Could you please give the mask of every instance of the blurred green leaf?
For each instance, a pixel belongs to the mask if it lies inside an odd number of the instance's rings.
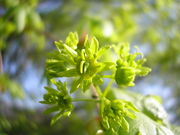
[[[8,90],[6,91],[9,92],[12,97],[17,98],[24,98],[25,94],[20,84],[15,81],[10,79],[7,74],[0,74],[0,91],[4,92],[4,91]]]
[[[22,6],[18,7],[18,9],[16,15],[15,21],[16,21],[17,32],[19,33],[23,31],[26,25],[26,22],[27,12],[25,7],[20,7]]]

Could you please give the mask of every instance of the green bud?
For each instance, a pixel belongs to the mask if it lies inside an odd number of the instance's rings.
[[[130,67],[117,67],[116,73],[115,75],[115,79],[116,83],[120,86],[134,86],[134,83],[133,83],[135,79],[135,69]]]

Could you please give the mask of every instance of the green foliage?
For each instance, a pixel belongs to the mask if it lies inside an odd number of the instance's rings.
[[[127,132],[129,132],[129,125],[126,119],[127,118],[135,119],[136,117],[133,111],[134,111],[138,112],[139,110],[130,102],[123,100],[118,100],[118,99],[110,101],[111,100],[105,99],[103,104],[103,107],[101,107],[101,110],[102,124],[105,130],[105,133],[110,134],[117,134],[117,132],[119,129],[120,128],[124,129]]]
[[[19,83],[10,79],[7,74],[0,74],[0,92],[6,92],[4,91],[8,90],[11,96],[17,98],[24,98],[24,92],[22,88],[19,84]]]
[[[46,62],[47,67],[46,70],[47,75],[49,78],[58,77],[77,77],[77,78],[73,83],[71,87],[71,93],[75,91],[79,88],[82,88],[84,92],[88,89],[91,83],[96,84],[97,82],[101,82],[101,78],[99,78],[101,74],[101,72],[103,72],[110,69],[113,63],[101,62],[98,61],[98,60],[102,54],[103,56],[103,52],[110,47],[104,47],[100,49],[99,48],[99,44],[96,38],[95,37],[90,40],[89,40],[87,35],[86,37],[83,45],[78,45],[78,41],[79,41],[77,34],[78,33],[70,33],[68,37],[66,39],[66,44],[61,41],[55,42],[55,44],[58,50],[51,54],[50,55],[50,56]]]
[[[144,76],[148,74],[151,70],[150,68],[144,67],[142,65],[146,60],[147,59],[143,58],[142,54],[137,52],[133,54],[129,54],[130,49],[129,44],[122,44],[120,45],[119,58],[116,63],[117,63],[117,68],[115,76],[117,84],[120,86],[134,86],[134,81],[136,76]],[[142,57],[141,59],[135,60],[138,55],[141,55]]]
[[[178,106],[179,102],[179,84],[177,80],[179,79],[179,42],[180,37],[179,30],[179,4],[178,0],[136,0],[132,1],[128,0],[110,0],[99,1],[67,0],[57,1],[55,8],[46,8],[46,5],[50,6],[53,5],[54,1],[48,0],[44,1],[40,0],[0,0],[0,49],[2,49],[3,62],[5,71],[8,75],[2,75],[0,82],[0,91],[8,90],[13,97],[15,96],[20,97],[22,89],[17,82],[21,82],[24,87],[24,81],[26,84],[26,77],[22,78],[24,75],[23,67],[25,70],[28,62],[38,64],[38,69],[44,67],[42,60],[47,55],[35,49],[43,49],[45,37],[48,43],[59,38],[64,39],[64,34],[72,30],[81,33],[88,33],[94,35],[99,41],[100,50],[104,44],[113,43],[124,41],[138,44],[144,49],[148,58],[148,65],[151,67],[156,69],[151,75],[158,77],[158,80],[165,81],[165,85],[171,86],[172,91],[176,90],[174,94],[176,97],[176,103],[171,110],[172,112],[177,105],[177,114],[180,112]],[[56,74],[65,71],[74,67],[76,71],[72,70],[67,77],[72,76],[67,82],[68,86],[76,86],[70,91],[73,93],[72,97],[74,97],[75,91],[80,92],[76,89],[82,89],[82,91],[88,91],[84,94],[91,94],[89,85],[99,86],[103,91],[104,85],[100,86],[103,82],[105,77],[114,80],[122,88],[134,85],[135,78],[140,75],[137,71],[144,72],[143,68],[133,66],[125,59],[121,58],[118,51],[119,59],[123,59],[123,63],[129,63],[124,65],[118,65],[118,61],[110,55],[115,53],[110,51],[97,59],[97,63],[101,65],[105,63],[104,68],[107,68],[111,66],[110,70],[99,71],[90,77],[93,79],[88,79],[85,77],[81,78],[82,74],[85,74],[89,66],[89,62],[86,58],[77,63],[72,66],[68,65],[70,60],[69,57],[60,56],[59,51],[52,53],[49,57],[53,60],[46,61],[46,65],[55,72],[51,72],[48,77],[51,78],[55,78]],[[142,112],[155,121],[164,125],[165,124],[164,119],[168,116],[163,114],[163,109],[158,107],[161,105],[151,97],[148,96],[141,101],[144,103],[141,107],[137,106],[136,102],[139,99],[132,101]],[[71,35],[64,43],[76,50],[71,44],[77,44],[79,50],[84,47],[83,35],[81,35],[78,43],[77,36]],[[112,102],[108,96],[109,94],[99,94],[99,100],[108,100]],[[140,57],[141,53],[133,61],[136,63]],[[66,57],[65,63],[57,62]],[[142,82],[138,77],[136,82]],[[51,49],[51,46],[47,45],[47,49]],[[104,49],[111,47],[108,44]],[[158,81],[152,85],[158,84],[160,82]],[[146,91],[146,87],[140,90]],[[98,104],[103,105],[98,100]],[[69,74],[60,74],[64,76]],[[153,76],[148,78],[150,78],[154,80]],[[80,87],[76,87],[79,83]],[[176,117],[175,121],[179,121]],[[14,106],[14,101],[11,102]],[[144,70],[149,71],[149,69]],[[161,75],[157,73],[162,73]],[[105,80],[105,85],[107,81]],[[142,134],[138,132],[137,134]]]
[[[128,91],[119,91],[119,89],[113,89],[114,93],[112,97],[115,98],[125,99],[131,102],[135,103],[135,104],[140,111],[141,112],[135,112],[136,118],[137,119],[127,119],[128,122],[130,127],[129,132],[125,132],[123,128],[119,128],[118,134],[123,135],[144,135],[142,134],[149,135],[172,135],[176,134],[171,128],[170,124],[167,119],[167,113],[157,99],[160,99],[156,97],[158,96],[150,95],[145,96],[134,92]]]
[[[69,95],[66,87],[66,83],[63,84],[63,83],[59,81],[57,82],[56,83],[53,79],[52,82],[52,83],[56,85],[57,90],[53,88],[49,87],[45,87],[45,89],[46,89],[48,93],[45,94],[43,98],[44,98],[44,101],[40,101],[40,103],[46,104],[50,104],[52,106],[43,112],[46,114],[48,114],[53,112],[57,112],[57,114],[53,117],[51,121],[51,125],[53,124],[59,119],[63,116],[68,116],[70,115],[73,108],[71,99]]]
[[[148,135],[174,135],[172,131],[169,128],[159,124],[155,122],[148,117],[142,113],[135,113],[136,115],[136,119],[132,121],[133,120],[130,120],[128,121],[130,126],[131,126],[129,133],[125,132],[121,129],[118,131],[120,135],[145,135],[143,134]]]
[[[167,125],[168,118],[166,117],[168,116],[166,112],[162,106],[154,97],[149,95],[150,96],[146,96],[142,99],[143,109],[142,111],[152,119],[162,124]]]
[[[174,135],[179,135],[180,133],[180,126],[172,126],[171,128],[174,133]]]
[[[47,76],[50,80],[55,79],[52,84],[55,84],[60,93],[53,88],[49,87],[44,88],[49,92],[44,95],[44,100],[40,103],[49,104],[53,106],[46,110],[45,113],[50,113],[56,111],[61,111],[52,118],[51,124],[53,124],[62,116],[69,116],[73,108],[71,102],[82,101],[91,101],[99,103],[102,128],[106,134],[118,134],[118,129],[122,128],[124,131],[129,132],[129,125],[126,118],[136,119],[136,116],[134,112],[140,111],[129,101],[116,99],[112,100],[106,97],[111,86],[113,81],[116,81],[117,84],[121,86],[132,86],[136,75],[141,76],[147,75],[150,71],[150,69],[142,66],[145,61],[144,58],[136,60],[136,58],[140,53],[129,54],[129,49],[130,49],[128,44],[119,44],[116,48],[114,45],[114,51],[118,50],[119,57],[116,64],[113,59],[110,61],[106,61],[101,57],[104,55],[105,51],[110,50],[111,46],[107,46],[100,48],[98,40],[94,37],[90,39],[87,35],[84,41],[80,44],[78,43],[79,41],[77,33],[73,33],[71,32],[66,39],[65,43],[62,41],[55,41],[55,44],[58,50],[50,53],[48,58],[46,62],[46,72]],[[73,77],[74,81],[72,83],[71,87],[70,92],[73,93],[80,87],[84,92],[89,89],[91,84],[97,93],[99,99],[79,99],[73,98],[67,93],[66,83],[63,84],[60,80],[57,82],[55,78],[60,77]],[[102,84],[104,78],[109,77],[112,80],[107,87],[102,93],[102,91],[99,86]],[[111,73],[111,75],[104,75],[105,71]]]
[[[34,44],[34,43],[38,45],[40,50],[43,48],[45,39],[43,35],[39,35],[44,31],[44,24],[39,14],[36,10],[36,7],[38,3],[38,0],[30,0],[26,1],[16,0],[8,0],[4,2],[1,2],[3,6],[4,10],[6,10],[5,14],[0,18],[0,50],[1,50],[5,49],[8,44],[6,46],[7,40],[8,42],[8,37],[12,36],[13,34],[17,34],[17,35],[21,34],[26,36],[30,43]],[[36,35],[36,37],[38,33],[39,38],[32,38],[32,34],[33,35]],[[33,39],[32,41],[31,38]]]

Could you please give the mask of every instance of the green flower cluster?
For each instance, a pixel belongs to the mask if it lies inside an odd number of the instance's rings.
[[[73,33],[71,32],[66,39],[66,42],[64,43],[61,41],[55,42],[55,44],[58,50],[54,52],[49,55],[49,58],[46,62],[46,72],[49,78],[60,77],[78,77],[78,79],[74,80],[70,91],[73,92],[79,88],[83,88],[83,91],[87,90],[92,83],[102,82],[101,73],[99,72],[102,72],[111,68],[114,63],[108,62],[99,62],[98,59],[108,48],[109,50],[109,46],[106,46],[100,49],[99,48],[99,44],[98,40],[94,37],[90,40],[89,40],[87,35],[84,42],[82,45],[78,44],[79,41],[77,33]]]
[[[48,58],[46,61],[46,75],[57,88],[57,90],[53,88],[49,87],[45,87],[47,92],[44,96],[44,101],[40,102],[44,104],[48,104],[52,106],[44,112],[47,113],[58,112],[52,119],[51,124],[55,123],[60,117],[65,116],[69,116],[73,108],[72,102],[82,101],[86,101],[97,102],[100,107],[100,113],[103,130],[111,134],[117,134],[118,129],[122,128],[126,131],[129,131],[129,125],[125,118],[135,119],[134,111],[139,111],[132,103],[123,100],[109,99],[107,97],[108,91],[110,90],[111,86],[114,81],[120,86],[134,86],[134,81],[136,76],[142,76],[148,74],[150,71],[150,69],[146,67],[142,67],[142,65],[145,61],[144,57],[136,60],[136,57],[142,54],[138,53],[130,54],[129,51],[130,49],[128,44],[122,44],[115,47],[115,51],[119,50],[118,51],[119,58],[115,63],[113,58],[107,62],[100,56],[104,55],[106,50],[110,49],[110,46],[106,46],[99,48],[99,44],[98,40],[94,37],[90,39],[86,36],[84,42],[79,42],[78,34],[70,32],[64,43],[62,40],[55,42],[57,50],[49,54]],[[66,87],[66,83],[54,80],[59,77],[71,77],[73,82],[70,89],[70,93],[74,92],[80,88],[85,92],[93,84],[93,92],[95,91],[97,93],[98,99],[89,99],[85,98],[76,99],[78,98],[73,98],[69,95]],[[100,88],[100,86],[103,82],[103,78],[107,78],[111,79],[110,83],[107,86],[103,92]],[[107,74],[112,73],[109,75],[105,75],[105,70]]]
[[[144,76],[148,74],[151,70],[151,69],[147,67],[143,67],[142,65],[146,60],[141,53],[137,52],[133,54],[131,54],[129,53],[130,49],[129,44],[120,44],[119,54],[119,58],[116,63],[117,64],[116,67],[117,68],[116,71],[115,77],[116,83],[120,86],[134,86],[134,81],[136,76]],[[141,58],[140,58],[136,60],[137,56],[139,56],[139,55],[143,57]]]
[[[120,127],[121,128],[128,132],[129,130],[129,125],[127,121],[126,120],[127,117],[133,119],[137,118],[136,117],[133,112],[134,111],[138,112],[139,110],[130,102],[123,100],[116,99],[111,101],[107,99],[104,99],[103,102],[104,102],[102,107],[101,105],[101,113],[102,121],[102,125],[105,130],[105,133],[115,135],[117,134],[118,135],[118,131]]]
[[[73,110],[72,100],[68,93],[66,86],[66,83],[63,84],[63,83],[59,81],[57,82],[53,80],[51,80],[52,83],[56,85],[57,90],[53,88],[49,87],[45,87],[45,88],[47,91],[47,92],[44,96],[44,98],[43,96],[44,101],[40,101],[40,103],[45,104],[49,104],[52,106],[43,112],[46,114],[48,114],[53,112],[57,112],[57,114],[53,117],[51,121],[51,125],[55,123],[57,120],[63,116],[68,116],[70,115],[72,110]]]

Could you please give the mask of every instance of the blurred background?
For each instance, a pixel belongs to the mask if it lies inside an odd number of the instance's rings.
[[[0,0],[0,135],[57,135],[61,134],[66,135],[81,135],[92,134],[96,129],[96,124],[94,110],[94,105],[88,104],[78,104],[73,113],[71,118],[64,118],[55,125],[50,128],[51,115],[44,115],[42,112],[46,106],[39,103],[42,98],[45,91],[43,87],[47,84],[46,78],[44,75],[45,61],[47,53],[54,49],[53,41],[58,40],[64,40],[70,31],[77,31],[81,38],[86,34],[93,35],[100,41],[100,45],[113,44],[120,42],[129,42],[132,46],[138,46],[147,59],[146,65],[152,68],[152,72],[145,78],[137,78],[135,87],[128,89],[144,94],[152,94],[159,95],[163,100],[163,105],[168,112],[171,123],[178,125],[180,124],[180,43],[180,0]]]

